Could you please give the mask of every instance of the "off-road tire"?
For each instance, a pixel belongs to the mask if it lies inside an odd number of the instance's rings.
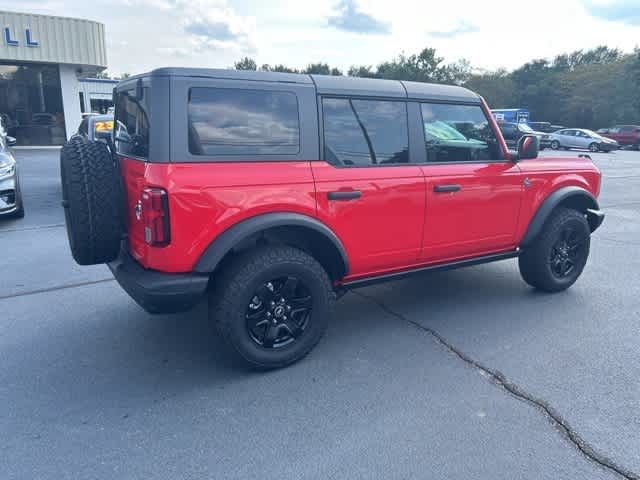
[[[303,251],[287,246],[268,245],[248,252],[233,261],[216,277],[209,299],[209,313],[221,335],[239,356],[252,367],[260,369],[272,369],[284,367],[298,361],[310,352],[319,341],[327,329],[328,319],[332,313],[336,297],[327,273],[315,259]],[[306,329],[294,342],[279,349],[268,349],[259,345],[252,340],[246,327],[246,310],[257,288],[272,278],[284,275],[295,275],[304,281],[312,298],[313,306]]]
[[[120,198],[119,172],[106,143],[89,141],[76,135],[62,147],[60,161],[63,203],[67,233],[73,258],[79,265],[90,265],[108,262],[116,258],[119,252],[122,233],[122,223],[121,216],[122,202]]]
[[[525,282],[537,289],[547,292],[557,292],[567,289],[578,279],[584,269],[588,257],[590,244],[590,228],[584,214],[573,209],[558,207],[546,222],[542,230],[532,245],[524,249],[519,258],[519,267],[521,275]],[[583,245],[579,257],[572,272],[563,278],[559,278],[552,270],[551,259],[552,251],[561,234],[568,228],[574,228]]]

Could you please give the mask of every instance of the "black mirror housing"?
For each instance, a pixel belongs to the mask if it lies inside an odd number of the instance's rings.
[[[518,160],[534,159],[538,157],[539,152],[540,138],[534,135],[523,135],[518,142]]]
[[[8,146],[15,146],[17,142],[16,138],[10,136],[6,136],[6,141]]]

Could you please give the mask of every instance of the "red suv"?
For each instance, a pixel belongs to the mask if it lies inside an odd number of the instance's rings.
[[[602,176],[588,157],[537,159],[537,138],[524,135],[516,152],[509,151],[485,102],[475,93],[460,87],[399,81],[261,72],[168,68],[121,81],[114,93],[116,126],[111,144],[75,137],[61,151],[61,167],[66,220],[72,254],[79,264],[108,263],[119,284],[146,310],[153,313],[184,311],[208,296],[211,318],[238,354],[255,367],[270,368],[286,366],[307,354],[324,334],[335,299],[348,289],[429,270],[449,269],[517,257],[524,281],[549,293],[566,289],[577,280],[587,261],[591,234],[604,220],[597,201]]]
[[[640,149],[640,126],[636,125],[622,125],[598,130],[599,133],[606,137],[617,141],[621,145],[635,147],[635,149]]]

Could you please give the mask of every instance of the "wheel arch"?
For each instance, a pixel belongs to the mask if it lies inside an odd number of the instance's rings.
[[[212,273],[229,258],[240,251],[265,243],[280,243],[299,248],[311,254],[324,268],[332,280],[337,280],[345,276],[349,270],[348,260],[345,248],[339,238],[328,226],[314,218],[303,214],[287,212],[278,212],[258,215],[242,221],[230,227],[214,239],[199,258],[194,270],[200,273]]]
[[[530,222],[523,238],[520,243],[520,247],[525,247],[533,243],[542,230],[543,227],[547,220],[556,208],[561,207],[570,208],[581,212],[586,215],[592,232],[599,227],[602,220],[600,216],[589,212],[599,212],[599,205],[597,199],[588,191],[582,187],[574,186],[565,186],[551,193],[541,204]]]

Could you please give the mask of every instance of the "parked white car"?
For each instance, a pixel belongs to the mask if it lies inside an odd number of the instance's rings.
[[[593,152],[601,151],[608,152],[616,150],[620,147],[617,141],[605,137],[593,131],[586,129],[563,129],[549,135],[550,147],[555,150],[562,148],[567,149],[575,148],[580,149],[587,149]]]

